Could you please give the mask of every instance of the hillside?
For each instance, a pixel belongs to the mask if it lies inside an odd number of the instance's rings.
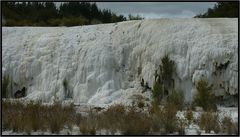
[[[61,100],[73,100],[74,104],[85,103],[96,105],[104,105],[118,102],[131,103],[131,95],[135,94],[143,94],[150,97],[150,91],[142,93],[142,88],[140,84],[142,77],[146,83],[153,88],[154,76],[155,71],[160,63],[161,59],[165,54],[169,54],[170,58],[176,62],[177,71],[174,77],[176,87],[184,92],[186,101],[191,101],[196,91],[194,84],[202,77],[207,79],[214,92],[218,96],[228,97],[231,100],[232,95],[238,95],[238,18],[231,19],[227,18],[223,19],[163,19],[153,20],[131,21],[109,24],[95,25],[72,27],[2,27],[2,76],[10,75],[11,87],[13,92],[20,90],[25,86],[27,90],[27,99],[40,100],[46,102],[50,102],[57,98]]]

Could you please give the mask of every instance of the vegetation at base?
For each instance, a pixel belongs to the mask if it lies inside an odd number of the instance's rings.
[[[62,106],[59,102],[55,102],[53,105],[45,106],[40,104],[42,103],[38,102],[31,102],[27,104],[24,105],[24,104],[18,101],[12,102],[14,101],[2,101],[2,121],[3,129],[10,129],[14,131],[15,132],[25,132],[30,134],[32,131],[36,131],[40,130],[45,131],[49,128],[52,133],[59,133],[59,131],[63,128],[65,124],[67,124],[75,112],[73,105],[66,106]]]
[[[239,10],[239,3],[237,2],[217,2],[217,4],[215,4],[213,8],[208,8],[208,11],[206,13],[197,15],[196,14],[195,18],[212,18],[223,17],[234,18],[238,18],[239,14],[238,16]]]
[[[222,120],[221,124],[222,128],[223,129],[221,129],[223,133],[226,133],[230,135],[237,134],[238,134],[238,124],[233,122],[231,118],[230,117],[226,117],[226,115]]]
[[[196,87],[197,91],[197,93],[194,98],[194,101],[195,105],[202,107],[205,111],[210,110],[214,110],[214,112],[217,108],[216,104],[215,97],[212,93],[211,89],[208,86],[208,82],[206,80],[200,79],[202,80],[199,80]]]
[[[20,101],[14,102],[3,100],[3,130],[9,130],[11,129],[15,132],[24,132],[29,134],[33,131],[47,131],[49,128],[52,133],[58,133],[67,125],[78,125],[81,133],[85,135],[96,134],[96,130],[107,130],[108,134],[113,134],[117,132],[126,135],[137,135],[154,134],[156,131],[162,134],[166,134],[176,132],[178,128],[177,123],[176,114],[177,110],[172,108],[171,104],[161,109],[160,108],[158,112],[149,114],[147,111],[139,111],[139,108],[135,106],[131,106],[127,107],[119,104],[112,106],[105,110],[100,113],[90,110],[86,116],[76,113],[73,105],[67,106],[62,106],[58,101],[52,105],[41,105],[39,101],[38,103],[31,102],[23,105]]]
[[[95,135],[99,131],[105,130],[107,134],[112,134],[119,133],[123,135],[152,135],[157,134],[163,135],[176,134],[185,135],[185,128],[188,122],[193,120],[192,112],[189,110],[185,116],[189,120],[181,119],[176,116],[178,108],[174,103],[168,102],[162,107],[158,107],[153,111],[144,111],[136,106],[124,106],[120,104],[113,105],[106,109],[96,112],[91,108],[87,113],[87,115],[83,115],[75,111],[73,104],[64,107],[59,101],[51,105],[43,105],[39,102],[32,102],[24,104],[18,101],[14,102],[13,101],[3,100],[2,103],[2,130],[13,130],[13,132],[17,132],[30,134],[34,131],[50,131],[57,134],[63,129],[67,127],[69,130],[74,125],[79,126],[80,133],[84,135]],[[203,112],[197,120],[197,124],[199,125],[200,129],[205,130],[206,133],[210,133],[212,130],[216,133],[238,134],[238,128],[237,123],[233,123],[231,118],[226,117],[220,122],[217,112],[207,111],[208,112]],[[148,108],[151,110],[154,108]]]
[[[171,103],[178,108],[176,109],[178,110],[182,110],[184,106],[184,96],[182,91],[173,90],[169,95],[167,99],[167,101]]]
[[[188,109],[188,111],[187,109],[185,113],[185,117],[187,120],[187,124],[190,125],[193,121],[194,117],[193,119],[193,114],[192,110]]]
[[[208,111],[203,113],[202,113],[199,119],[199,124],[198,124],[200,128],[200,129],[205,130],[206,133],[210,133],[210,131],[214,131],[215,133],[219,133],[220,131],[220,123],[218,114],[216,112]]]

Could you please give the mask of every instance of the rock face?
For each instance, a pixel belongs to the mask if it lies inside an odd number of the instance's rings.
[[[232,19],[227,18],[223,19],[166,19],[133,21],[129,21],[120,23],[84,26],[72,27],[2,27],[2,74],[11,76],[11,85],[12,91],[17,91],[23,87],[27,87],[27,98],[36,100],[39,99],[48,102],[55,98],[62,100],[70,98],[76,103],[105,104],[117,102],[123,102],[127,100],[129,96],[135,93],[141,93],[141,82],[142,78],[152,88],[154,81],[154,74],[160,63],[161,59],[165,54],[169,54],[170,58],[176,62],[175,87],[184,91],[186,101],[191,101],[195,92],[195,85],[198,80],[203,77],[207,79],[214,92],[217,96],[234,95],[238,94],[238,19]]]

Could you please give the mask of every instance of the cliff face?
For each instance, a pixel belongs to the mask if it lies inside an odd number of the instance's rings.
[[[176,62],[175,87],[184,91],[186,101],[191,101],[194,94],[196,81],[203,77],[207,79],[215,94],[221,96],[238,94],[238,19],[165,19],[153,20],[133,21],[111,24],[71,27],[2,27],[2,74],[11,76],[11,87],[13,93],[26,86],[27,90],[27,98],[49,102],[54,98],[63,100],[68,98],[72,99],[76,103],[105,104],[127,100],[129,96],[135,93],[141,93],[140,82],[142,77],[152,88],[154,81],[154,74],[160,63],[161,59],[165,54],[169,54],[170,58]]]

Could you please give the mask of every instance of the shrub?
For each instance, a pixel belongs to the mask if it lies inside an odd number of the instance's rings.
[[[155,82],[152,92],[152,96],[153,98],[156,102],[157,103],[159,104],[163,94],[163,90],[161,85],[159,83]]]
[[[175,62],[169,58],[168,54],[164,56],[161,60],[160,71],[160,75],[162,79],[163,84],[165,89],[164,90],[171,88],[169,87],[173,88],[172,83],[173,85],[172,80],[173,73],[175,72]]]
[[[133,105],[128,111],[122,118],[123,118],[120,122],[120,132],[121,130],[124,135],[141,135],[148,134],[150,130],[150,126],[151,127],[149,118],[146,113],[141,112],[137,112],[137,110]]]
[[[182,110],[184,105],[184,99],[183,92],[179,91],[173,90],[169,95],[167,100],[168,102],[173,104],[173,105],[177,107],[178,110]]]
[[[112,106],[98,115],[97,115],[95,119],[97,127],[98,130],[105,129],[111,133],[112,134],[116,133],[116,131],[120,131],[122,134],[127,135],[135,135],[148,134],[150,130],[151,126],[151,124],[150,117],[147,115],[148,114],[137,110],[136,106],[130,106],[129,108],[125,108],[124,106],[119,104],[119,105]]]
[[[197,105],[202,107],[205,111],[208,110],[215,110],[217,109],[214,96],[211,92],[210,88],[208,88],[208,84],[206,80],[202,80],[198,81],[197,85],[196,89],[197,87],[197,93],[194,99],[194,103]]]
[[[156,101],[160,103],[160,102],[164,96],[168,94],[168,91],[174,88],[174,81],[172,77],[174,72],[175,72],[175,63],[172,59],[171,61],[168,55],[165,55],[161,60],[161,64],[159,66],[159,71],[155,70],[155,82],[153,88],[153,97]],[[159,75],[158,73],[159,72]]]
[[[61,23],[61,19],[55,18],[57,19],[52,19],[48,20],[49,25],[52,26],[59,26]]]
[[[168,103],[164,106],[163,121],[162,121],[164,126],[165,132],[166,133],[172,133],[177,130],[177,119],[176,115],[177,111],[177,106],[175,106],[175,104],[170,102],[166,102]]]
[[[59,103],[61,102],[55,102],[55,104],[54,105],[47,108],[47,109],[51,109],[47,111],[48,117],[47,115],[48,119],[47,119],[49,123],[48,124],[52,133],[59,133],[59,132],[73,115],[75,112],[74,107],[73,105],[67,106],[63,106]],[[58,115],[56,118],[56,114]]]
[[[24,118],[27,124],[25,125],[28,125],[27,130],[33,129],[31,130],[36,131],[39,129],[44,129],[42,128],[43,124],[42,122],[44,122],[40,119],[39,119],[41,116],[41,114],[39,113],[42,109],[42,107],[40,103],[39,102],[35,103],[34,102],[30,102],[30,104],[29,102],[25,108],[24,106],[24,110],[23,113],[25,113],[25,117]]]
[[[216,133],[218,133],[220,129],[219,119],[218,114],[211,111],[206,112],[202,113],[199,119],[199,125],[200,129],[205,130],[206,133],[210,133],[211,129],[212,130]]]
[[[80,123],[79,128],[80,128],[80,132],[84,135],[95,135],[96,133],[96,122],[98,121],[94,120],[94,117],[90,116],[89,117],[83,118]]]
[[[151,113],[150,118],[151,118],[150,122],[151,120],[151,130],[154,134],[154,132],[158,132],[163,130],[162,117],[163,113],[162,115],[163,112],[162,109],[158,109],[160,110],[153,112],[155,113]]]
[[[235,131],[234,126],[234,124],[231,118],[229,117],[224,117],[222,120],[222,131],[225,133],[230,134],[234,134],[235,133],[234,129]]]
[[[98,129],[105,129],[109,130],[112,134],[118,129],[120,129],[120,122],[121,124],[124,119],[122,118],[124,118],[126,114],[126,110],[124,106],[122,104],[119,104],[111,106],[106,110],[105,110],[100,114],[99,114],[97,126]],[[119,122],[116,122],[117,121]]]
[[[151,123],[151,128],[153,132],[160,132],[162,134],[167,134],[172,133],[176,131],[178,131],[178,123],[176,115],[177,111],[177,107],[172,103],[167,102],[164,107],[161,107],[157,109],[151,113],[150,114],[152,125]]]
[[[187,124],[190,125],[193,120],[193,116],[192,109],[191,111],[190,109],[185,112],[185,117],[188,121]]]
[[[89,24],[89,20],[84,17],[80,16],[81,17],[69,17],[67,18],[65,17],[61,19],[62,25],[67,26],[76,26]]]
[[[151,103],[151,107],[149,109],[149,113],[157,113],[159,110],[159,103],[155,100],[154,99]]]
[[[96,19],[92,19],[90,23],[91,25],[98,24],[102,24],[102,22],[101,21]]]

